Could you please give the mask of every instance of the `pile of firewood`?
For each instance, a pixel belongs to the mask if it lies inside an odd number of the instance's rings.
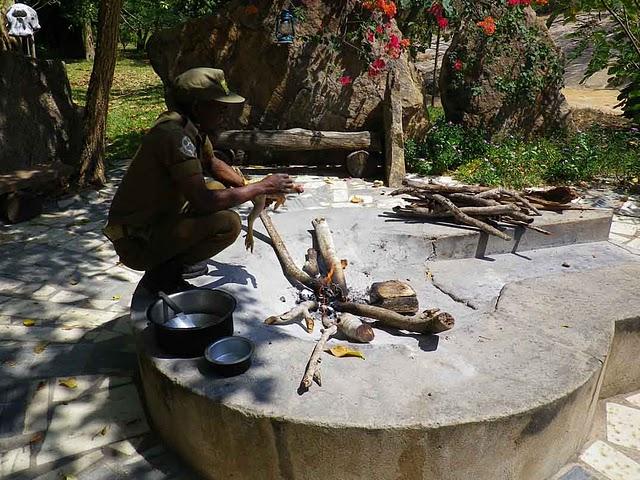
[[[403,195],[409,205],[393,208],[396,215],[405,218],[432,220],[444,220],[451,219],[459,223],[477,228],[482,231],[508,241],[512,238],[499,228],[499,224],[528,228],[549,236],[548,231],[532,225],[536,216],[540,216],[543,210],[559,212],[572,209],[587,209],[570,203],[579,194],[571,187],[556,187],[544,190],[531,190],[519,192],[505,189],[476,186],[450,186],[420,182],[405,181],[407,186],[392,193],[392,195]]]
[[[273,326],[303,321],[309,334],[313,332],[317,321],[321,322],[323,327],[322,334],[313,350],[299,388],[300,393],[308,390],[314,381],[321,386],[320,369],[321,357],[328,340],[339,332],[351,342],[368,343],[375,339],[374,328],[396,329],[423,334],[437,334],[451,329],[455,322],[451,315],[436,308],[432,308],[419,313],[418,302],[411,287],[398,281],[382,282],[371,286],[369,303],[358,302],[350,299],[345,273],[348,262],[340,258],[336,250],[329,225],[324,218],[317,218],[312,222],[317,250],[311,247],[307,252],[304,268],[299,268],[293,260],[284,242],[267,213],[263,211],[260,217],[272,241],[272,245],[281,264],[284,275],[301,289],[311,291],[310,299],[302,302],[289,311],[266,319],[265,323]]]

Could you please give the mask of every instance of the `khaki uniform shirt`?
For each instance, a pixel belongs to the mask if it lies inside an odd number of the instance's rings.
[[[109,214],[109,224],[142,227],[150,226],[162,219],[179,215],[186,203],[186,199],[179,191],[176,184],[178,180],[198,173],[202,174],[202,166],[200,158],[213,148],[205,135],[203,141],[196,126],[188,119],[176,112],[164,112],[157,120],[154,125],[143,138],[141,146],[135,155],[114,197]]]

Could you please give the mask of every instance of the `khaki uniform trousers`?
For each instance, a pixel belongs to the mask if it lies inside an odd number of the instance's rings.
[[[192,213],[188,207],[185,213],[178,216],[165,219],[156,224],[150,226],[145,239],[141,236],[129,235],[114,242],[114,247],[122,263],[132,269],[146,271],[170,261],[185,265],[195,264],[214,256],[234,243],[241,231],[241,218],[236,212],[229,210],[220,211],[208,214],[202,214]],[[226,188],[220,183],[215,181],[211,181],[206,184],[208,189],[213,190]]]

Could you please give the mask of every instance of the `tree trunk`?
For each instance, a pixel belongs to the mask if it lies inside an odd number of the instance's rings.
[[[104,162],[107,113],[108,113],[109,95],[113,80],[117,53],[118,31],[120,15],[123,0],[101,0],[99,8],[98,25],[99,27],[96,54],[88,90],[83,129],[83,139],[80,155],[79,185],[83,186],[90,183],[102,185],[106,182]]]
[[[82,26],[83,46],[86,60],[91,61],[95,60],[95,45],[92,27],[90,21],[85,20]]]
[[[143,52],[145,51],[148,35],[147,31],[140,29],[138,29],[136,33],[136,51],[139,52]]]
[[[4,51],[11,50],[12,42],[8,34],[5,24],[5,15],[4,15],[10,4],[9,0],[0,0],[0,51]]]

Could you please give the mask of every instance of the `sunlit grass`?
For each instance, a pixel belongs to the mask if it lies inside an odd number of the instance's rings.
[[[120,58],[117,63],[111,92],[109,112],[107,126],[107,161],[130,158],[135,153],[141,138],[157,117],[165,108],[162,83],[160,79],[146,60],[131,58]],[[74,101],[80,105],[84,105],[92,68],[91,62],[85,61],[76,61],[67,63],[67,70]]]

